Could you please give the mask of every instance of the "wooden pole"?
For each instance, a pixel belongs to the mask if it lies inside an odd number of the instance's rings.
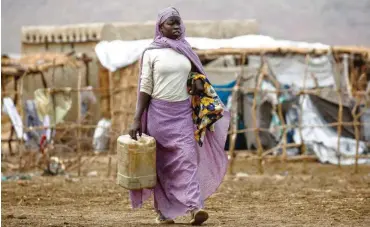
[[[338,168],[341,168],[341,151],[340,146],[342,130],[343,118],[343,108],[342,91],[341,76],[336,62],[333,59],[332,63],[334,67],[333,68],[334,73],[337,83],[337,87],[336,92],[338,97],[339,105],[338,113],[338,117],[337,134],[338,139],[337,140],[337,148],[336,152],[338,160]],[[343,60],[342,65],[343,63],[344,74],[346,77],[348,76],[348,64],[347,62],[347,67],[345,62],[348,58],[347,56],[343,56]],[[349,79],[348,78],[345,80],[347,81]]]
[[[78,92],[77,95],[77,112],[78,110],[77,116],[77,120],[78,124],[77,129],[77,145],[78,163],[78,176],[81,176],[81,136],[81,92]],[[82,71],[80,68],[78,71],[78,76],[77,89],[81,89],[82,77]]]
[[[246,58],[246,54],[242,54],[241,59],[241,74],[237,76],[236,81],[236,85],[233,87],[232,92],[231,119],[230,126],[232,132],[229,136],[229,150],[230,158],[229,165],[228,174],[232,175],[234,173],[233,169],[234,165],[235,150],[237,134],[238,124],[238,110],[239,90],[244,73],[244,63]]]
[[[316,89],[309,89],[303,90],[305,89],[301,89],[298,91],[298,95],[311,94],[316,95],[320,94],[323,90],[327,90],[327,88],[318,88]],[[250,93],[255,91],[256,90],[262,92],[262,91],[270,93],[280,93],[280,91],[266,89],[250,88],[243,88],[239,90],[244,93]],[[367,95],[366,91],[354,91],[353,94],[358,96],[362,96],[366,97],[368,94]],[[217,91],[232,91],[232,89],[228,88],[218,88]],[[342,91],[342,95],[343,94],[349,95],[349,93],[345,91]],[[286,91],[294,91],[291,89],[286,89]]]
[[[257,105],[257,101],[258,91],[256,90],[255,89],[254,96],[252,107],[252,119],[254,126],[255,130],[254,131],[256,139],[257,147],[257,151],[259,159],[258,162],[258,169],[260,174],[263,174],[264,171],[263,166],[263,149],[260,138],[259,133],[260,129],[257,126],[257,109],[256,111]],[[263,56],[261,56],[261,66],[260,71],[258,75],[258,79],[256,87],[260,88],[262,82],[267,71],[267,66],[265,62],[263,60]]]
[[[235,91],[239,88],[236,87],[239,85],[235,85],[233,90],[232,93],[232,98],[231,115],[231,119],[230,123],[231,133],[229,136],[229,150],[230,158],[229,165],[228,174],[233,174],[234,158],[235,152],[235,147],[237,134],[235,130],[235,128],[237,124],[237,116],[236,107],[237,103],[235,103],[236,95],[237,92]]]
[[[360,135],[359,126],[355,126],[355,131],[356,147],[355,164],[355,173],[358,173],[358,167],[359,151],[359,145]],[[357,123],[358,123],[359,119],[358,121],[358,117],[357,115],[354,119],[354,122]]]
[[[19,80],[20,80],[19,85],[19,97],[18,95],[20,108],[20,113],[22,125],[26,122],[23,120],[25,120],[23,108],[23,98],[24,82],[24,78],[26,74],[27,73],[24,73]],[[23,170],[22,164],[23,160],[23,156],[24,138],[24,130],[22,127],[22,131],[20,141],[17,147],[18,147],[19,155],[19,171],[22,172]]]
[[[109,155],[108,166],[107,177],[109,178],[111,174],[111,169],[112,159],[111,155],[113,154],[114,150],[114,146],[115,138],[117,138],[113,135],[114,119],[114,105],[113,103],[114,99],[113,94],[114,96],[113,89],[113,73],[109,71],[109,75],[108,73],[109,79],[109,96],[110,106],[111,124],[111,129],[110,138]]]
[[[272,69],[265,58],[264,57],[264,61],[269,70],[269,74],[267,74],[267,76],[273,83],[277,91],[278,91],[277,95],[278,105],[277,103],[278,109],[279,110],[277,110],[279,118],[281,122],[283,132],[282,141],[282,154],[281,159],[284,163],[287,158],[287,129],[285,120],[282,109],[282,104],[279,99],[281,96],[281,88],[280,84],[277,80],[275,75],[271,75],[273,74],[273,70]],[[277,130],[280,130],[280,128],[277,128]]]
[[[354,56],[352,53],[350,56],[350,84],[347,84],[347,87],[348,85],[350,89],[349,93],[351,98],[355,98],[355,105],[351,112],[354,120],[353,123],[355,131],[356,148],[355,163],[354,172],[357,173],[358,173],[359,146],[360,135],[359,122],[360,124],[359,120],[360,114],[356,114],[356,111],[358,107],[360,102],[359,103],[358,95],[354,95],[354,88],[353,88],[355,76],[354,57]]]
[[[9,139],[8,142],[8,146],[10,155],[13,155],[12,144],[12,140],[15,130],[13,126],[11,126],[10,131]],[[17,99],[18,96],[17,96],[19,92],[17,91],[19,91],[18,84],[16,77],[13,77],[14,87],[14,105],[16,106],[18,100]],[[3,80],[1,80],[1,81],[3,85]],[[2,97],[4,96],[2,93]],[[18,143],[17,146],[19,145]],[[23,120],[22,121],[23,123]]]
[[[268,48],[224,48],[216,49],[200,50],[196,50],[196,52],[201,58],[205,56],[209,57],[213,56],[228,55],[238,55],[241,53],[245,53],[251,55],[276,54],[285,55],[289,54],[296,55],[304,55],[308,54],[315,55],[326,55],[332,51],[328,48],[321,49],[305,48],[293,48],[275,47],[271,48],[267,47]],[[337,46],[331,49],[335,53],[353,53],[360,54],[366,56],[370,52],[369,48]]]
[[[56,87],[55,81],[55,77],[56,63],[55,58],[53,61],[52,81],[52,85],[51,87],[52,89]],[[54,115],[53,118],[54,118],[54,122],[56,125],[56,104],[55,95],[53,94],[51,94],[53,107],[53,111]],[[51,130],[51,134],[52,134],[57,131],[55,130]],[[44,76],[42,72],[41,73],[41,78],[45,77]],[[64,76],[64,69],[62,65],[63,73]],[[44,85],[45,87],[45,84]],[[54,142],[54,139],[53,140]]]
[[[344,54],[343,56],[344,66],[344,75],[348,94],[351,99],[353,97],[352,88],[350,80],[350,75],[353,69],[353,62],[351,58],[351,63],[349,67],[348,62],[349,57],[348,54]]]
[[[359,105],[358,105],[360,100],[356,96],[356,103],[354,108],[352,111],[352,115],[354,119],[355,134],[356,146],[355,163],[355,167],[354,172],[357,173],[358,173],[358,168],[359,150],[360,132],[360,124],[359,119],[362,113],[361,114],[361,110],[357,115],[356,112],[356,111]]]

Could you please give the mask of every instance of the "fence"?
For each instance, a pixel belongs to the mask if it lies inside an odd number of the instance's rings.
[[[331,123],[324,125],[303,125],[301,116],[298,125],[289,125],[285,122],[282,110],[282,105],[279,101],[277,108],[277,113],[282,125],[275,128],[283,130],[281,142],[275,147],[265,150],[261,144],[260,132],[268,130],[257,126],[257,97],[263,93],[273,93],[278,97],[288,89],[283,89],[272,72],[266,60],[266,56],[275,55],[304,55],[306,60],[306,66],[311,56],[327,55],[330,51],[337,58],[348,53],[354,59],[364,59],[364,62],[368,62],[369,50],[351,48],[345,49],[317,50],[272,48],[274,49],[228,49],[197,51],[202,60],[225,55],[232,55],[240,59],[240,66],[244,65],[249,55],[261,55],[261,66],[256,76],[256,88],[246,89],[242,87],[245,72],[243,66],[237,77],[236,86],[231,89],[224,89],[232,92],[231,119],[229,133],[230,148],[228,153],[230,158],[229,174],[233,174],[233,166],[236,157],[241,157],[242,152],[235,153],[236,137],[238,133],[254,132],[257,144],[257,154],[248,153],[248,157],[258,160],[258,168],[260,173],[264,172],[263,161],[271,159],[277,159],[288,162],[287,149],[293,147],[301,147],[301,155],[293,158],[297,160],[302,160],[305,169],[305,162],[313,157],[307,155],[307,150],[304,140],[299,144],[288,144],[286,139],[288,129],[297,127],[302,139],[302,128],[311,128],[336,127],[338,136],[337,145],[337,152],[340,153],[339,148],[343,126],[351,125],[355,128],[356,152],[354,170],[358,172],[358,160],[363,157],[370,158],[369,156],[359,156],[360,127],[367,124],[360,123],[361,112],[352,111],[353,122],[344,122],[342,118],[343,114],[343,95],[350,95],[354,101],[354,111],[361,103],[365,103],[368,109],[368,94],[364,91],[358,91],[352,90],[354,82],[362,78],[363,72],[356,71],[354,65],[349,68],[350,78],[346,84],[348,92],[343,91],[338,85],[336,91],[339,101],[338,122]],[[61,135],[61,138],[68,138],[68,140],[56,140],[45,149],[45,153],[52,153],[58,147],[72,153],[72,158],[65,160],[66,170],[71,171],[77,169],[78,175],[81,175],[83,166],[87,166],[99,156],[92,152],[91,145],[87,146],[87,141],[91,143],[91,130],[101,127],[85,120],[81,114],[81,92],[89,90],[97,96],[102,93],[108,94],[109,105],[100,103],[102,107],[101,112],[106,112],[105,116],[111,118],[111,125],[109,134],[110,142],[108,151],[101,154],[109,156],[107,171],[107,176],[112,175],[113,156],[115,152],[115,141],[120,134],[127,132],[129,124],[132,120],[136,103],[136,96],[138,69],[138,62],[114,72],[109,72],[104,69],[100,70],[100,80],[108,79],[100,88],[87,89],[83,83],[84,70],[82,70],[83,64],[75,68],[77,75],[77,82],[75,87],[69,88],[70,92],[76,93],[77,115],[74,121],[46,126],[32,127],[24,127],[22,132],[50,129],[57,131],[57,135]],[[253,126],[238,130],[237,123],[239,109],[238,100],[241,94],[253,94],[252,110]],[[24,141],[20,137],[19,170],[24,171],[39,166],[35,158],[36,152],[25,152]],[[304,87],[297,92],[297,96],[312,94],[318,94],[323,90],[317,85],[312,90]],[[270,81],[275,85],[276,91],[259,89],[264,78]],[[19,85],[18,95],[20,101],[17,103],[23,103],[23,81],[26,76],[22,76]],[[65,88],[53,86],[46,90],[51,94],[62,92]],[[317,82],[314,75],[309,76],[307,72],[303,72],[305,81],[311,79]],[[282,155],[270,155],[278,148],[282,149]],[[20,108],[22,120],[25,123],[24,108]],[[333,66],[338,67],[338,61],[333,61]],[[338,73],[339,69],[335,67],[334,72]],[[66,134],[73,134],[68,136],[62,137]],[[24,166],[24,162],[30,164]],[[28,70],[25,75],[32,71]],[[338,166],[342,165],[339,160]],[[89,113],[94,115],[99,113]],[[34,154],[29,156],[26,154]]]
[[[272,157],[275,159],[279,159],[283,161],[287,161],[287,148],[300,147],[302,151],[300,157],[294,157],[294,160],[303,160],[303,171],[306,172],[306,167],[305,163],[307,159],[312,159],[312,157],[306,155],[306,148],[302,134],[302,128],[314,128],[337,127],[337,152],[339,161],[337,166],[341,166],[340,142],[341,138],[342,127],[347,125],[354,126],[355,130],[356,150],[356,156],[346,156],[347,159],[353,157],[355,160],[354,171],[358,173],[358,161],[360,157],[366,158],[370,158],[370,156],[360,156],[359,153],[360,131],[360,126],[369,125],[370,122],[360,123],[360,117],[364,114],[364,109],[358,113],[354,112],[359,106],[362,101],[368,102],[365,97],[370,95],[363,91],[355,91],[351,92],[355,100],[355,104],[352,113],[354,121],[352,122],[343,122],[342,118],[343,114],[343,106],[342,95],[349,95],[349,93],[341,90],[339,86],[336,90],[339,101],[338,122],[330,123],[323,125],[302,125],[302,105],[300,105],[300,114],[298,127],[297,125],[289,125],[285,122],[282,110],[282,105],[281,101],[277,106],[277,111],[282,125],[274,128],[283,130],[283,134],[281,142],[276,146],[265,151],[262,146],[259,132],[264,131],[268,131],[268,129],[257,127],[257,111],[256,109],[258,93],[262,92],[269,93],[274,93],[279,97],[282,93],[287,91],[287,89],[282,89],[280,84],[275,77],[271,75],[271,71],[264,55],[261,55],[261,67],[257,77],[257,84],[255,89],[242,89],[241,86],[243,80],[242,73],[238,76],[236,85],[232,90],[232,106],[231,111],[232,117],[229,134],[230,136],[230,164],[229,173],[233,174],[233,165],[235,157],[235,149],[236,137],[238,133],[250,132],[254,132],[257,143],[257,155],[250,157],[258,160],[258,168],[260,173],[264,173],[263,162],[264,160],[269,158],[268,156],[279,148],[282,148],[282,155]],[[238,111],[238,101],[239,93],[245,94],[248,93],[253,93],[252,115],[254,126],[243,129],[238,129],[236,120]],[[299,144],[287,144],[287,129],[291,128],[298,128],[298,131],[303,142]],[[314,75],[311,75],[312,79],[316,81],[316,85],[314,89],[306,89],[304,85],[297,93],[298,96],[311,94],[318,95],[323,89],[318,86]],[[266,78],[274,83],[276,90],[264,90],[260,89],[262,81]],[[311,55],[307,54],[306,57],[306,66]],[[304,81],[306,81],[308,76],[306,72],[304,72]],[[338,73],[338,69],[333,71]],[[243,55],[241,59],[246,58]],[[366,105],[367,109],[369,107],[367,103]],[[366,145],[370,145],[368,141]]]

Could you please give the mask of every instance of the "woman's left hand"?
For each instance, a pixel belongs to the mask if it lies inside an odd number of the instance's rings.
[[[194,95],[199,95],[203,93],[204,91],[204,85],[202,80],[198,79],[197,80],[196,79],[192,85],[191,94]]]

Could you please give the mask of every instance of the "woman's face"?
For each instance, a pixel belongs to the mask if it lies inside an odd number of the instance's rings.
[[[163,36],[168,38],[171,39],[176,39],[180,37],[181,35],[181,26],[180,28],[181,21],[180,17],[176,16],[171,16],[164,22],[160,26],[160,31],[163,35]]]

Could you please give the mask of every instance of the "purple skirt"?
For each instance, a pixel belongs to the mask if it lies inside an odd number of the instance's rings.
[[[145,200],[154,192],[154,205],[157,211],[158,211],[167,218],[174,218],[181,216],[194,209],[203,207],[204,200],[217,190],[222,181],[227,169],[227,157],[224,149],[227,133],[229,120],[229,116],[225,116],[216,123],[214,132],[207,131],[203,146],[199,147],[195,140],[194,135],[195,126],[192,121],[192,112],[190,100],[175,102],[170,102],[159,100],[151,100],[148,110],[144,115],[142,122],[144,125],[144,132],[156,139],[157,145],[156,162],[158,181],[156,187],[152,190],[147,189],[141,190],[130,191],[130,199],[134,208],[140,207]]]

